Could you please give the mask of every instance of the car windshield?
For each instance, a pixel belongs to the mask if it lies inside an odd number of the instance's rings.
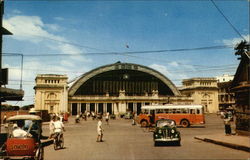
[[[157,127],[171,126],[175,126],[175,122],[172,120],[162,120],[157,122]]]

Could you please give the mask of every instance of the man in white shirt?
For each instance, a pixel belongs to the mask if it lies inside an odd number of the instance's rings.
[[[52,124],[54,124],[54,133],[63,133],[61,132],[65,131],[64,126],[65,125],[61,122],[59,117],[56,117],[56,121]]]
[[[26,131],[22,129],[24,125],[24,122],[22,121],[17,121],[17,124],[14,124],[13,127],[14,129],[12,133],[13,137],[18,138],[26,137],[27,136],[31,136],[30,133],[29,135],[27,131],[26,133]]]
[[[103,135],[102,122],[102,117],[100,117],[97,124],[97,132],[98,136],[97,137],[97,142],[103,142],[102,137],[103,139]]]

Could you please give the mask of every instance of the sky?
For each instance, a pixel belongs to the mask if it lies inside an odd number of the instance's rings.
[[[5,87],[17,89],[21,87],[25,92],[23,101],[7,102],[12,104],[21,106],[33,104],[35,92],[33,88],[35,84],[35,78],[37,74],[60,74],[67,75],[70,82],[84,73],[101,66],[118,62],[141,64],[150,67],[162,73],[177,86],[181,86],[183,79],[198,77],[216,77],[225,74],[234,75],[239,63],[233,47],[244,39],[249,42],[249,0],[154,0],[48,0],[5,0],[5,8],[3,26],[14,34],[10,36],[4,36],[3,43],[3,68],[9,68],[9,84]],[[213,47],[209,49],[195,49],[207,47]],[[223,14],[219,12],[216,5]],[[213,46],[223,46],[218,48]]]

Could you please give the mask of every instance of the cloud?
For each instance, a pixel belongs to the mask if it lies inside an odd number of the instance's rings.
[[[58,32],[61,31],[61,27],[59,25],[55,24],[46,24],[46,26],[49,30]]]
[[[11,38],[22,41],[24,41],[41,45],[41,42],[43,42],[43,45],[49,49],[51,49],[60,52],[58,53],[70,54],[75,55],[70,57],[72,59],[85,62],[91,62],[91,60],[86,58],[82,55],[79,55],[79,53],[83,53],[87,51],[86,50],[70,44],[71,42],[64,37],[55,34],[51,32],[56,31],[60,31],[60,26],[56,24],[45,24],[40,17],[36,16],[22,16],[18,15],[20,16],[14,16],[4,20],[3,22],[4,26],[14,34]],[[57,19],[61,19],[58,16]],[[80,56],[75,56],[78,55]]]
[[[41,37],[43,37],[58,40],[65,41],[65,38],[61,37],[62,36],[57,36],[45,30],[46,27],[50,27],[51,25],[52,24],[46,25],[44,24],[40,17],[36,16],[13,16],[8,19],[4,19],[3,21],[3,25],[9,30],[13,33],[13,36],[10,36],[14,39],[25,41],[29,41],[33,43],[42,41]]]
[[[63,17],[54,17],[54,20],[61,21],[65,20],[64,19]]]
[[[73,62],[72,61],[62,60],[60,63],[62,66],[73,67],[75,66]]]
[[[181,67],[181,69],[185,68],[189,69],[193,69],[193,67],[189,65],[181,65],[181,66],[177,63],[179,62],[174,61],[168,64],[167,65],[167,66],[157,64],[153,64],[148,67],[150,67],[158,71],[164,75],[177,85],[181,85],[181,81],[184,79],[188,78],[188,75],[182,70],[180,70]]]
[[[166,66],[161,65],[157,64],[153,64],[149,66],[149,67],[154,69],[158,71],[166,76],[170,76],[171,75]]]
[[[222,40],[222,44],[223,43],[226,45],[231,45],[235,46],[242,41],[242,38],[234,38],[230,39],[226,39]],[[250,37],[249,33],[248,35],[243,35],[244,39],[247,39],[245,40],[249,41]]]
[[[11,11],[13,12],[11,13],[15,14],[19,14],[23,13],[19,10],[15,9]]]
[[[175,67],[177,67],[179,66],[179,63],[175,61],[171,62],[168,64]]]

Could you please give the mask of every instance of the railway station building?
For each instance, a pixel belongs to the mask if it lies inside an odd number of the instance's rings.
[[[93,111],[99,113],[103,113],[107,112],[118,115],[123,114],[128,111],[135,112],[138,114],[141,112],[141,106],[145,105],[170,104],[193,104],[193,98],[191,97],[183,96],[174,84],[165,76],[159,72],[151,68],[137,64],[116,62],[118,63],[102,66],[92,70],[82,75],[74,82],[69,86],[67,83],[67,75],[38,75],[36,78],[36,86],[34,87],[36,94],[35,107],[37,110],[46,109],[51,113],[69,112],[73,115],[79,114],[81,112],[89,111],[89,112]]]

